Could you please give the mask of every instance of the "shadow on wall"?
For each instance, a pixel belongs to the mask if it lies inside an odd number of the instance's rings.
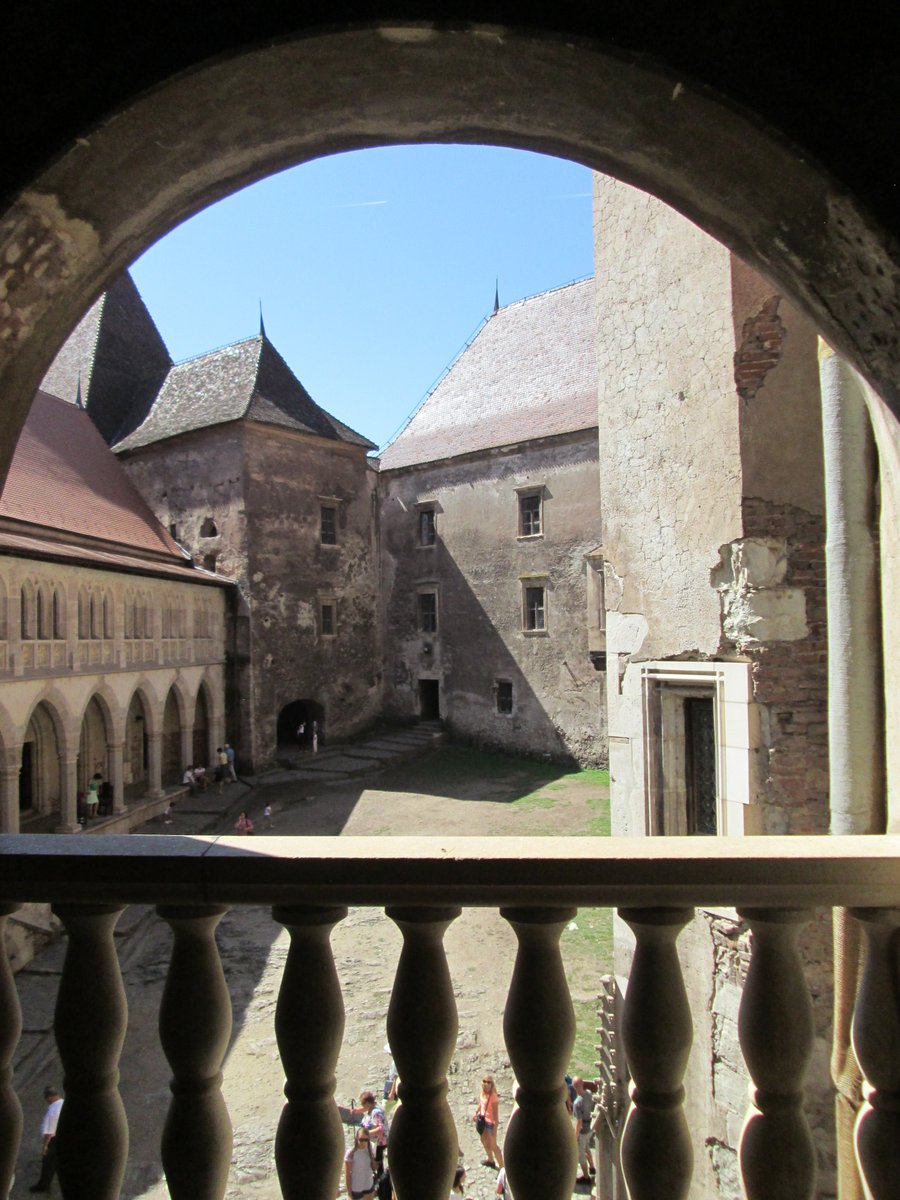
[[[479,746],[527,756],[546,757],[565,763],[605,764],[607,755],[604,712],[605,675],[595,669],[588,652],[585,597],[581,599],[576,613],[571,599],[550,575],[546,580],[545,630],[532,635],[523,632],[523,592],[518,573],[497,585],[501,570],[492,562],[482,571],[463,573],[443,543],[436,544],[429,575],[437,582],[437,631],[422,630],[415,587],[395,586],[388,601],[385,711],[390,718],[400,720],[429,716],[421,707],[434,693],[422,690],[422,681],[439,681],[440,714],[452,736]],[[501,627],[497,627],[474,589],[495,592],[494,600],[505,616]]]

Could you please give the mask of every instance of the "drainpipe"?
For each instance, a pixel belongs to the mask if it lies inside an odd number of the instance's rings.
[[[872,509],[878,461],[863,389],[854,371],[819,339],[819,358],[825,473],[830,809],[830,828],[833,835],[881,833],[885,826],[881,641],[878,573]],[[834,910],[834,1034],[831,1069],[836,1091],[836,1127],[839,1195],[850,1200],[863,1200],[864,1193],[855,1158],[854,1126],[861,1099],[862,1076],[851,1047],[851,1022],[862,966],[860,929],[843,908]]]

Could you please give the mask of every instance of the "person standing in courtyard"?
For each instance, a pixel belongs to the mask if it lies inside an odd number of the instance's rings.
[[[312,745],[312,753],[316,755],[318,747],[318,723],[315,719],[312,723],[312,733],[311,737]]]
[[[374,1180],[372,1160],[370,1152],[368,1131],[360,1126],[355,1132],[354,1145],[344,1154],[346,1195],[354,1200],[371,1200],[374,1193]]]
[[[493,1076],[487,1075],[483,1078],[479,1103],[473,1118],[487,1156],[482,1165],[496,1169],[503,1167],[504,1163],[502,1151],[497,1141],[499,1122],[499,1100]]]
[[[218,791],[220,795],[223,791],[225,782],[228,776],[228,763],[227,756],[223,747],[218,747],[216,751],[216,757],[217,763],[215,779],[218,784]]]
[[[579,1167],[581,1174],[576,1182],[580,1184],[588,1184],[592,1182],[591,1176],[596,1173],[590,1149],[590,1144],[592,1137],[591,1120],[594,1102],[593,1097],[594,1085],[577,1076],[572,1082],[576,1095],[573,1105],[577,1143]]]
[[[98,815],[100,796],[100,789],[102,782],[102,775],[98,772],[93,775],[88,784],[85,799],[86,816],[89,820],[94,818]]]
[[[33,1193],[49,1192],[51,1183],[56,1173],[57,1160],[56,1137],[59,1115],[63,1105],[63,1100],[54,1086],[46,1086],[43,1095],[47,1105],[41,1125],[42,1153],[41,1173],[37,1182],[28,1189]]]
[[[230,744],[226,743],[224,749],[227,761],[227,767],[228,777],[231,782],[238,782],[235,765],[235,750]]]

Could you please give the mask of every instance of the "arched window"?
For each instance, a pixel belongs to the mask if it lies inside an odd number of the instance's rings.
[[[90,599],[86,589],[81,587],[78,596],[78,635],[79,639],[85,640],[90,637]]]
[[[29,580],[22,584],[20,600],[20,635],[23,640],[32,640],[35,635],[35,612],[34,589]]]
[[[134,618],[133,599],[130,592],[127,592],[124,597],[123,618],[123,635],[125,639],[130,639],[134,637]]]
[[[208,516],[201,524],[200,533],[200,537],[217,537],[219,532],[216,523],[212,517]]]
[[[0,640],[6,641],[7,635],[7,621],[8,617],[7,610],[7,591],[5,581],[0,578]]]
[[[48,616],[44,589],[39,587],[36,592],[36,637],[41,640],[46,640],[48,635],[47,626],[47,622]]]
[[[62,640],[66,638],[65,619],[65,611],[62,592],[59,588],[54,588],[52,596],[52,637],[56,640]]]
[[[102,607],[103,627],[103,637],[111,640],[114,636],[114,613],[113,600],[111,595],[108,591],[103,597]]]
[[[102,609],[98,598],[93,592],[90,597],[89,608],[90,606],[90,632],[89,636],[94,639],[99,639],[102,635]]]

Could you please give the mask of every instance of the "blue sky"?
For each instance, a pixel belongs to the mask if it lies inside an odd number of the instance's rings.
[[[332,156],[275,175],[203,211],[149,249],[132,267],[134,279],[173,357],[179,361],[257,333],[261,300],[267,334],[317,403],[380,445],[387,443],[493,308],[495,279],[499,279],[500,303],[505,304],[589,275],[592,271],[591,172],[577,164],[524,152],[487,147],[425,146],[384,148]]]

